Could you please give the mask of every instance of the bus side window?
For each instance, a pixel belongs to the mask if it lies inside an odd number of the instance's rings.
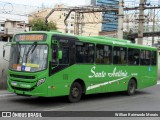
[[[98,44],[97,46],[96,44],[96,63],[105,64],[111,64],[112,62],[112,46],[106,45],[102,45]]]
[[[152,51],[151,54],[151,65],[156,65],[157,63],[157,52],[156,51]]]
[[[128,51],[128,64],[131,65],[139,65],[140,51],[141,50],[137,49],[129,48]]]
[[[94,48],[95,50],[94,44],[79,42],[77,42],[76,45],[76,62],[79,63],[94,63]]]
[[[127,62],[127,48],[123,47],[114,46],[113,53],[113,64],[126,64]]]
[[[140,61],[141,65],[150,65],[151,59],[151,51],[145,50],[141,50],[141,61],[140,59],[141,63]]]

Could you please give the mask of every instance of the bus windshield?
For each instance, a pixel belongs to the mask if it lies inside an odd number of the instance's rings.
[[[34,72],[39,71],[46,69],[47,65],[47,61],[48,47],[47,45],[38,45],[34,43],[29,45],[19,44],[13,45],[11,46],[10,61],[9,67],[11,70],[20,71]]]

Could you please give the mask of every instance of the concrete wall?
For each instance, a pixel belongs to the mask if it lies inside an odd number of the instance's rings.
[[[9,61],[5,61],[3,58],[3,45],[7,43],[8,42],[0,42],[0,89],[6,89],[7,75],[8,66],[8,62]],[[6,59],[9,60],[10,48],[11,47],[5,47],[5,52],[6,50],[5,54],[6,52],[5,57]]]

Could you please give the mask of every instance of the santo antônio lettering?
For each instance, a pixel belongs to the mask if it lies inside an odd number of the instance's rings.
[[[96,68],[94,65],[91,69],[91,75],[87,76],[90,78],[103,78],[107,76],[107,73],[104,71],[98,72],[97,73]],[[117,70],[116,66],[113,70],[113,72],[109,73],[108,72],[108,77],[124,77],[128,75],[128,71],[127,73],[125,69],[125,71],[121,70]]]

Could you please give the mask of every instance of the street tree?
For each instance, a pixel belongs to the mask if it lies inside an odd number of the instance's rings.
[[[29,22],[31,26],[33,31],[46,31],[57,30],[56,23],[55,23],[51,21],[46,24],[44,20],[45,19],[39,18],[34,18],[33,20]]]

